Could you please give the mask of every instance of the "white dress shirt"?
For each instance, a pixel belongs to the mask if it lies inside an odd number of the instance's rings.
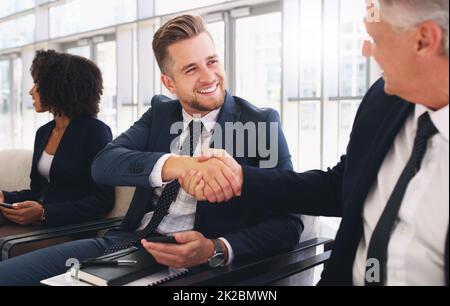
[[[421,115],[428,111],[432,121],[439,132],[430,139],[420,170],[408,185],[390,241],[388,248],[387,275],[387,285],[445,285],[445,248],[449,225],[449,106],[437,111],[432,111],[421,105],[416,105],[415,111],[410,115],[397,136],[385,159],[364,205],[363,216],[364,233],[358,249],[353,269],[353,284],[361,286],[365,284],[366,263],[369,243],[375,228],[384,210],[398,180],[411,155],[418,125],[418,120]]]
[[[157,232],[163,235],[172,235],[179,232],[190,231],[194,229],[195,219],[197,204],[197,200],[186,192],[181,188],[176,200],[170,205],[169,213],[162,221],[158,227]],[[213,111],[201,118],[194,118],[201,121],[205,127],[199,140],[200,144],[195,147],[194,156],[201,156],[203,149],[210,148],[213,132],[220,110],[220,109]],[[178,148],[177,152],[171,152],[174,154],[167,154],[160,158],[155,165],[149,178],[150,185],[155,188],[154,193],[153,202],[156,205],[165,187],[169,182],[162,182],[162,170],[165,163],[169,158],[180,153],[182,151]],[[188,131],[188,127],[190,122],[195,119],[183,110],[183,122],[184,128],[180,138],[180,144],[183,143],[185,138],[189,136]],[[149,212],[143,218],[140,226],[137,231],[143,230],[149,224],[154,212]],[[228,241],[224,238],[220,238],[226,245],[228,249],[228,260],[227,265],[233,261],[234,257],[233,251]]]

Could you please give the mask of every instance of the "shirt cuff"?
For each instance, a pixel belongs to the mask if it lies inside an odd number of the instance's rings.
[[[231,246],[228,241],[224,238],[219,238],[220,240],[224,242],[228,250],[228,260],[226,264],[227,266],[231,264],[234,260],[234,255],[233,250]]]
[[[151,187],[155,188],[162,187],[171,182],[163,182],[162,179],[162,171],[165,164],[167,160],[171,157],[175,156],[175,154],[165,154],[157,161],[149,177],[149,182]]]

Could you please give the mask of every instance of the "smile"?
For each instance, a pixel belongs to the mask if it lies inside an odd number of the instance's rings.
[[[198,93],[206,95],[214,93],[217,89],[219,85],[219,83],[215,84],[214,86],[202,89],[197,90]]]

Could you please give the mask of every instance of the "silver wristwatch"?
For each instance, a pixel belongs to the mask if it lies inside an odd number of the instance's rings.
[[[213,240],[214,246],[214,253],[208,260],[209,266],[214,268],[222,266],[225,262],[225,251],[223,247],[223,245],[219,239],[215,239]]]

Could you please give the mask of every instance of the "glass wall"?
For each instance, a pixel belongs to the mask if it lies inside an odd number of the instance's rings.
[[[363,57],[361,53],[361,48],[366,32],[363,22],[363,4],[358,0],[346,0],[341,2],[340,35],[340,56],[339,79],[339,95],[342,99],[339,102],[339,154],[344,154],[346,149],[354,119],[362,98],[370,85],[368,81],[369,67],[367,58]]]
[[[300,97],[304,99],[318,98],[322,96],[321,90],[322,46],[322,35],[317,35],[322,33],[322,1],[312,0],[303,0],[300,2],[299,21],[300,19],[299,32],[300,41],[299,50],[299,62],[300,84],[299,83]]]
[[[0,18],[10,15],[14,14],[14,13],[26,10],[34,7],[35,1],[36,0],[3,0],[1,1],[0,10]]]
[[[217,22],[209,23],[208,26],[208,30],[213,38],[215,43],[218,54],[224,65],[226,64],[225,61],[225,22],[223,21],[219,21]]]
[[[363,6],[359,0],[346,0],[341,2],[340,35],[340,95],[346,97],[363,96],[367,89],[367,59],[361,55],[361,46],[366,33],[363,22]]]
[[[78,46],[80,47],[75,47],[67,48],[66,51],[68,53],[75,55],[81,56],[86,58],[91,59],[91,50],[90,46]]]
[[[12,135],[15,147],[23,147],[25,138],[23,136],[23,113],[22,115],[23,103],[22,95],[23,93],[22,82],[23,74],[22,76],[23,69],[22,58],[14,58],[11,62],[13,74],[12,79],[12,117]]]
[[[100,105],[100,109],[99,118],[109,125],[115,136],[118,132],[117,125],[117,44],[115,40],[109,41],[103,41],[104,37],[103,36],[99,42],[95,42],[96,39],[91,39],[83,41],[88,45],[82,46],[69,46],[65,48],[65,52],[87,58],[93,60],[99,67],[102,72],[103,82],[104,87],[103,94]]]
[[[50,8],[50,37],[54,38],[106,27],[112,25],[124,23],[136,20],[137,12],[136,0],[73,0],[61,5]]]
[[[183,0],[184,1],[176,0],[155,0],[155,11],[156,15],[162,15],[171,13],[184,11],[187,10],[216,4],[221,3],[232,1],[233,0],[191,0],[187,1]]]
[[[102,72],[104,85],[104,90],[101,102],[101,107],[99,117],[102,120],[110,126],[114,134],[117,134],[117,70],[116,47],[116,41],[111,41],[98,44],[96,47],[97,63]]]
[[[3,49],[11,48],[28,44],[34,42],[34,37],[35,15],[33,14],[30,14],[23,16],[16,19],[12,19],[2,23],[0,23],[0,50]]]
[[[281,35],[281,13],[262,14],[264,15],[241,18],[236,21],[236,64],[235,68],[236,84],[236,94],[250,101],[259,107],[270,107],[280,112],[281,110],[281,50],[282,46]]]
[[[11,96],[10,73],[11,75],[10,60],[1,60],[0,63],[0,143],[1,147],[5,148],[12,147],[12,126],[11,103]]]
[[[0,22],[0,46],[1,104],[2,128],[0,149],[13,146],[32,147],[32,141],[25,139],[22,124],[35,128],[50,118],[33,115],[27,93],[32,84],[28,71],[36,48],[51,48],[89,58],[98,64],[103,72],[105,88],[99,117],[107,123],[117,135],[127,129],[149,106],[153,94],[166,93],[160,82],[159,73],[151,51],[151,37],[158,27],[167,18],[151,17],[201,8],[227,71],[230,92],[246,99],[260,107],[271,107],[280,112],[296,170],[326,167],[338,160],[340,154],[344,153],[355,114],[363,95],[370,84],[370,69],[368,61],[360,55],[360,46],[365,33],[362,18],[364,3],[359,0],[293,0],[255,1],[245,8],[238,0],[201,0],[191,1],[169,0],[81,0],[57,1],[22,14],[13,15]],[[33,8],[34,1],[2,1],[0,17]],[[48,37],[31,48],[27,47],[34,42],[35,30]],[[8,52],[12,47],[19,58],[15,63]],[[136,21],[137,16],[151,16],[146,20]],[[287,8],[289,3],[294,4],[293,9]]]
[[[321,118],[321,106],[320,99],[323,98],[322,87],[322,35],[318,35],[323,30],[322,5],[322,1],[310,0],[302,0],[300,4],[299,19],[300,23],[299,28],[299,99],[300,97],[298,108],[299,132],[298,136],[299,152],[296,159],[299,171],[305,171],[309,169],[317,169],[321,167],[321,135],[322,131]]]

